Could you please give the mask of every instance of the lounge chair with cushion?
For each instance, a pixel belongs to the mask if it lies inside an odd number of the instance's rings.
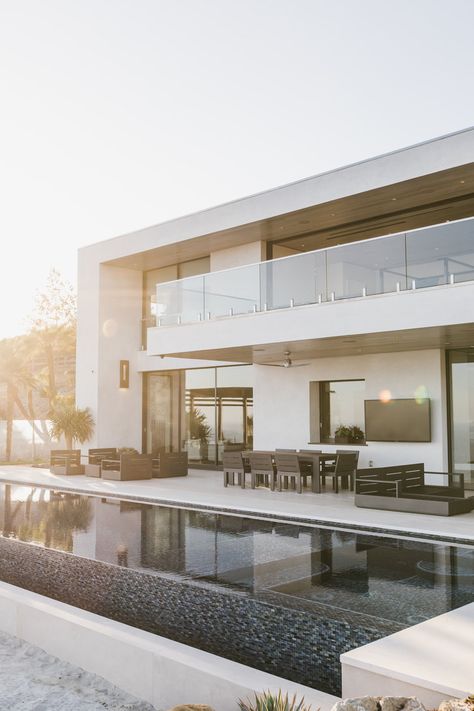
[[[84,475],[84,467],[81,463],[81,452],[80,448],[75,450],[51,450],[50,455],[50,469],[51,473],[64,476],[79,475]]]
[[[126,481],[152,479],[152,456],[147,454],[134,454],[129,453],[125,454],[121,454],[119,459],[103,459],[101,463],[103,479],[119,481]]]
[[[356,472],[355,504],[359,507],[447,516],[469,512],[474,509],[474,496],[465,497],[464,484],[464,477],[462,473],[425,472],[423,463],[407,465],[362,469]]]
[[[116,448],[93,448],[88,450],[88,455],[82,455],[82,458],[87,460],[84,466],[84,472],[86,476],[101,478],[101,465],[103,459],[118,460],[118,453]]]
[[[188,476],[188,456],[187,452],[169,452],[161,451],[159,456],[152,459],[152,474],[153,478],[167,478],[184,476]]]

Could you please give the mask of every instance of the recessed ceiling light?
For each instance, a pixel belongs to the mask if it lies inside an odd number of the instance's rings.
[[[301,245],[301,247],[304,247],[305,246],[303,242]]]
[[[330,216],[335,217],[335,213],[330,213]]]
[[[459,180],[460,184],[464,184],[465,182],[465,180],[460,180],[460,182]]]
[[[392,201],[396,201],[398,199],[396,197],[392,197]]]

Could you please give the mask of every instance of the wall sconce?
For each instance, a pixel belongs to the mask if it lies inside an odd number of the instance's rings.
[[[120,389],[125,389],[129,388],[129,360],[121,360],[120,363],[120,386],[119,384]]]

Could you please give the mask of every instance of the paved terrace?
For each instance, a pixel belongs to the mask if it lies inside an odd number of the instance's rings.
[[[322,494],[305,493],[299,494],[293,491],[272,492],[265,488],[245,489],[235,486],[223,487],[222,472],[191,469],[187,477],[126,482],[116,482],[83,476],[59,476],[51,474],[49,470],[20,465],[0,466],[0,481],[65,490],[73,490],[86,494],[129,499],[197,509],[214,510],[257,517],[270,517],[282,520],[296,520],[304,523],[369,528],[380,531],[401,533],[474,544],[474,512],[452,517],[444,517],[364,509],[355,507],[352,493],[347,491],[333,493],[330,484]]]

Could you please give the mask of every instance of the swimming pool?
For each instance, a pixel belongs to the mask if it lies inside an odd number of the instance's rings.
[[[334,694],[340,693],[340,653],[474,601],[474,547],[462,546],[346,530],[199,511],[6,484],[0,487],[0,579],[82,608]]]

